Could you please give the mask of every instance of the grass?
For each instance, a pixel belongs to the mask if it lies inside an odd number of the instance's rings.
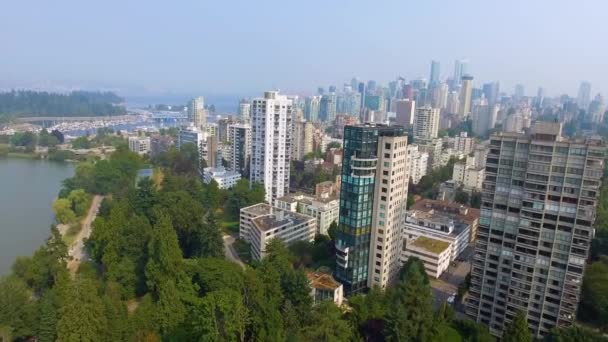
[[[16,158],[31,159],[38,159],[39,157],[39,155],[35,153],[15,152],[8,152],[7,156],[10,157]]]
[[[435,254],[439,254],[449,248],[450,244],[447,242],[429,238],[423,236],[419,236],[416,240],[412,242],[412,245],[418,247],[423,248]]]
[[[232,235],[238,235],[239,231],[239,221],[223,221],[221,224],[222,229],[224,233]]]
[[[451,342],[461,342],[462,338],[458,332],[458,331],[453,328],[449,326],[444,326],[442,327],[441,327],[438,333],[441,338],[439,339],[440,341]]]

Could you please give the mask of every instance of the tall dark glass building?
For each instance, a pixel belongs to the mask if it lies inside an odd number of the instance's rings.
[[[366,125],[346,126],[344,132],[344,156],[341,175],[340,207],[339,226],[336,239],[337,256],[335,272],[335,277],[343,284],[347,295],[366,290],[368,281],[368,266],[370,254],[370,240],[373,218],[375,185],[377,177],[377,169],[384,169],[378,165],[380,150],[385,149],[384,137],[405,137],[406,133],[403,127],[364,124]],[[399,148],[404,148],[407,142],[403,142]],[[391,148],[390,143],[386,142],[386,147]],[[393,165],[387,162],[385,166],[390,167]]]

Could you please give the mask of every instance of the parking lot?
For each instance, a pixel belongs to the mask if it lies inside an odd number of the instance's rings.
[[[457,293],[458,287],[465,279],[466,275],[470,272],[471,260],[474,250],[474,248],[470,246],[460,255],[458,259],[451,263],[450,267],[437,279],[430,278],[433,296],[433,307],[436,309],[452,295]]]

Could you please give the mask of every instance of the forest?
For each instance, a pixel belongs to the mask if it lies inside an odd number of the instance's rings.
[[[126,110],[124,106],[118,105],[124,102],[124,99],[111,92],[102,92],[74,91],[66,94],[62,93],[55,93],[26,90],[13,90],[8,92],[0,92],[0,120],[5,120],[22,117],[31,117],[52,116],[63,117],[96,116],[122,115],[126,114]]]

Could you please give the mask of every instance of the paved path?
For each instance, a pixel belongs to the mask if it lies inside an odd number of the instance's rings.
[[[68,254],[72,257],[67,266],[71,274],[75,274],[82,260],[87,260],[88,257],[84,248],[84,239],[89,239],[91,232],[91,225],[95,218],[99,209],[103,196],[95,195],[93,198],[92,202],[86,217],[82,222],[81,229],[72,245],[69,248]]]
[[[238,264],[243,268],[245,268],[245,265],[240,258],[234,247],[234,243],[236,239],[233,236],[229,235],[225,235],[223,236],[224,248],[225,256],[227,259],[232,261]]]

